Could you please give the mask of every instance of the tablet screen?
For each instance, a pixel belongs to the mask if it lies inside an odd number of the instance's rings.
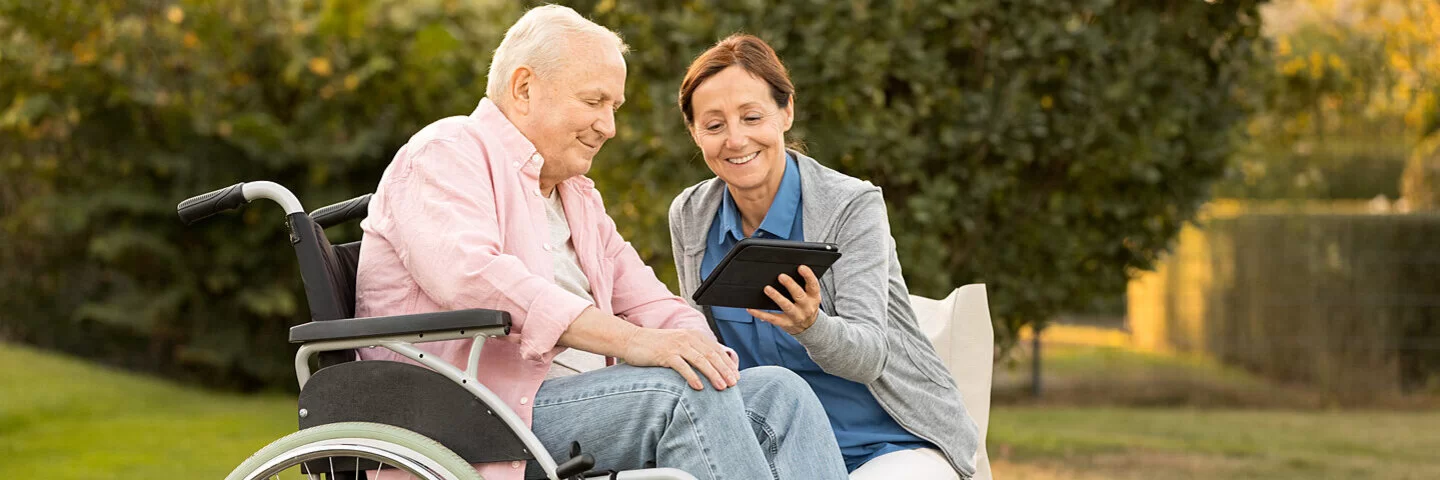
[[[787,298],[791,297],[787,289],[777,280],[780,274],[788,274],[804,287],[805,280],[799,273],[799,265],[808,265],[818,280],[841,255],[834,244],[748,238],[739,242],[721,261],[696,291],[692,297],[698,305],[775,310],[780,308],[764,292],[764,286],[772,286]]]

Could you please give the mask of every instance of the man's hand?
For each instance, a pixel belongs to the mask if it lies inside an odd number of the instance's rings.
[[[653,329],[640,327],[592,307],[584,310],[558,339],[560,345],[608,356],[617,357],[632,365],[668,367],[682,375],[693,389],[700,390],[704,388],[695,370],[706,376],[718,391],[736,385],[739,377],[738,362],[727,353],[724,347],[701,332],[679,329]]]
[[[661,366],[670,368],[681,374],[693,389],[700,390],[704,387],[695,372],[697,368],[718,391],[736,385],[739,376],[738,365],[720,344],[698,332],[689,330],[637,328],[626,342],[621,357],[628,364],[639,366]]]

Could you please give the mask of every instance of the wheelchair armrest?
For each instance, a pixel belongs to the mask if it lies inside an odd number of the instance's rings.
[[[502,327],[508,335],[511,322],[510,313],[503,311],[484,309],[467,309],[460,310],[406,315],[315,321],[295,326],[290,329],[290,342],[295,343],[428,333],[428,332],[491,328]]]

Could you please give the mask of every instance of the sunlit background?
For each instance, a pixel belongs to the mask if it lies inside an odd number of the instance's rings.
[[[591,173],[621,231],[668,283],[674,281],[665,211],[679,190],[709,176],[673,105],[684,68],[705,47],[733,31],[754,33],[777,47],[797,86],[795,135],[820,162],[883,187],[899,252],[912,293],[937,298],[964,284],[987,283],[998,342],[988,448],[997,479],[1226,478],[1440,478],[1440,195],[1440,4],[1430,0],[1028,0],[784,2],[606,2],[562,2],[622,34],[632,50],[618,136],[602,150]],[[420,127],[444,116],[468,114],[482,97],[490,53],[529,3],[452,0],[0,1],[0,478],[220,478],[257,448],[294,430],[294,380],[286,329],[309,317],[279,208],[262,204],[188,228],[175,218],[175,204],[189,196],[251,179],[288,185],[310,210],[371,191],[392,154]],[[358,227],[330,232],[335,240],[358,240]]]

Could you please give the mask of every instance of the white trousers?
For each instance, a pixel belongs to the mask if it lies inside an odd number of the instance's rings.
[[[939,450],[927,448],[896,451],[874,458],[849,474],[850,480],[959,480],[958,474]]]

